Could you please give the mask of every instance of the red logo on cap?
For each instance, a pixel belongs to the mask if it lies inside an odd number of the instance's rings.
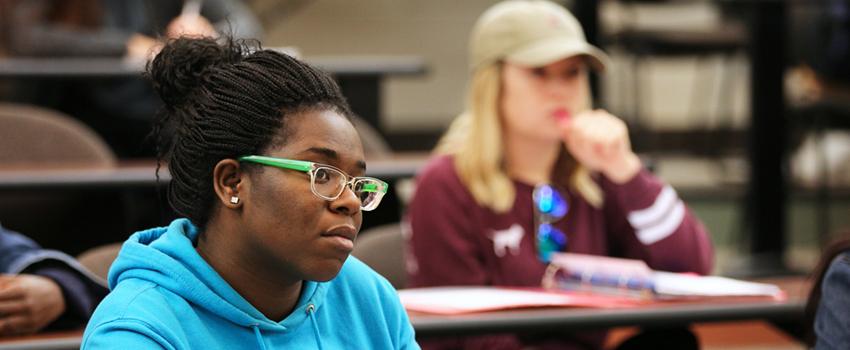
[[[553,14],[550,14],[549,17],[549,23],[553,28],[561,27],[563,23],[559,17]]]

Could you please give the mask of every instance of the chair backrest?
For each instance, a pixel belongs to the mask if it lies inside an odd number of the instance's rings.
[[[116,158],[113,152],[99,136],[87,126],[76,120],[57,111],[35,106],[5,103],[0,103],[0,163],[4,166],[49,166],[76,165],[99,168],[115,166]]]
[[[53,191],[0,191],[0,220],[4,225],[24,233],[46,248],[61,250],[70,254],[76,254],[87,248],[103,243],[103,238],[113,232],[119,232],[120,198],[114,193],[71,190]],[[16,170],[25,169],[59,169],[71,167],[96,170],[113,168],[116,163],[116,157],[110,148],[90,128],[69,116],[49,109],[28,105],[0,103],[0,168]]]
[[[85,267],[96,275],[106,280],[109,269],[116,258],[121,248],[122,243],[112,243],[92,248],[78,255],[77,260]]]
[[[376,129],[363,119],[357,116],[352,116],[352,123],[360,136],[364,151],[365,156],[369,159],[384,157],[388,156],[393,152],[384,138]]]
[[[404,238],[402,232],[401,224],[397,223],[393,223],[372,228],[361,233],[357,240],[354,250],[352,254],[368,265],[388,280],[396,289],[405,288],[407,281],[407,274],[405,269],[404,248]]]
[[[402,288],[406,285],[407,275],[405,270],[404,251],[404,240],[400,223],[393,223],[372,228],[361,233],[356,243],[355,248],[352,254],[368,265],[381,275],[388,279],[393,286],[398,289]],[[98,276],[106,279],[110,267],[120,251],[122,243],[118,242],[92,248],[78,255],[77,260],[85,267]]]

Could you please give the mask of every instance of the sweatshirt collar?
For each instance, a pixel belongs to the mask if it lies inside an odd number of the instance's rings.
[[[309,305],[316,309],[321,308],[326,292],[326,282],[305,281],[294,311],[281,321],[270,320],[252,305],[225,281],[195,250],[194,245],[199,233],[197,228],[187,219],[177,219],[167,227],[152,229],[135,233],[123,246],[114,266],[109,273],[109,284],[112,289],[123,279],[136,278],[150,281],[234,323],[247,327],[256,327],[264,331],[285,331],[307,321]]]

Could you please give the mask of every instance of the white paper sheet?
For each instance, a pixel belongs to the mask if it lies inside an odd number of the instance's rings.
[[[729,278],[716,276],[703,276],[655,271],[654,276],[655,290],[657,294],[672,296],[763,296],[780,297],[783,293],[779,287],[770,284],[758,283],[737,280]]]

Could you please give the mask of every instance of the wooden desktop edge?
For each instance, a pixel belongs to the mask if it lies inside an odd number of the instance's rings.
[[[794,322],[802,319],[809,282],[803,278],[795,277],[759,281],[775,283],[788,293],[789,299],[785,301],[755,300],[740,299],[736,301],[707,299],[702,301],[652,304],[646,307],[628,309],[539,308],[445,316],[423,314],[414,312],[408,313],[418,338],[512,332],[570,331],[640,325],[646,327],[676,325],[696,323],[746,320],[789,321]],[[0,338],[0,350],[17,349],[78,349],[81,343],[82,330],[73,330],[16,337]]]
[[[144,69],[144,62],[132,61],[111,57],[71,57],[57,58],[17,57],[15,58],[0,58],[0,79],[8,78],[109,77],[139,77]],[[407,55],[366,56],[360,55],[341,55],[337,56],[318,56],[304,57],[303,60],[324,70],[331,74],[341,76],[414,76],[426,73],[426,63],[423,57]]]
[[[446,316],[419,314],[410,314],[411,321],[419,338],[513,332],[517,333],[549,331],[573,331],[638,325],[644,327],[680,325],[694,323],[748,320],[789,321],[798,320],[802,316],[805,303],[801,301],[788,301],[790,302],[716,303],[711,302],[662,306],[658,305],[632,309],[543,308],[537,309],[527,309]]]
[[[693,323],[747,320],[754,319],[772,321],[799,321],[806,302],[798,300],[787,302],[769,302],[718,304],[709,302],[701,303],[631,309],[612,309],[608,310],[596,309],[548,308],[504,311],[448,316],[438,316],[410,313],[410,319],[418,338],[425,338],[511,332],[515,333],[557,331],[572,331],[637,325],[645,327],[679,325]],[[81,343],[82,330],[57,333],[44,333],[22,337],[0,338],[0,350],[15,349],[78,349]]]
[[[787,294],[787,299],[783,301],[753,298],[710,298],[701,300],[674,302],[659,302],[640,307],[625,309],[549,308],[520,309],[447,316],[411,312],[410,317],[419,338],[511,332],[566,331],[607,328],[638,325],[643,326],[666,326],[693,323],[750,320],[762,320],[778,322],[794,322],[802,320],[806,301],[810,287],[810,281],[805,277],[795,276],[753,280],[757,282],[776,284]]]
[[[80,349],[83,332],[83,329],[78,330],[62,331],[39,333],[31,335],[8,337],[4,338],[0,336],[0,350],[27,350],[31,349],[46,350],[55,350]]]

